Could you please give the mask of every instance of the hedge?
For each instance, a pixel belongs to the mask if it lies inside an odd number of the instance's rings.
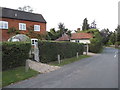
[[[76,56],[77,51],[78,52],[80,56],[81,55],[83,54],[83,50],[84,50],[83,44],[70,42],[59,42],[45,41],[39,41],[38,45],[40,52],[40,62],[45,63],[46,63],[57,60],[57,55],[59,54],[61,58],[61,59],[68,58]]]
[[[102,51],[103,47],[102,42],[98,41],[100,40],[93,39],[92,38],[91,43],[89,46],[89,51],[93,53],[100,53]]]
[[[31,44],[30,43],[20,42],[3,42],[2,45],[2,70],[6,70],[11,68],[15,68],[16,67],[25,65],[25,62],[28,57],[29,59],[29,53],[31,46]]]

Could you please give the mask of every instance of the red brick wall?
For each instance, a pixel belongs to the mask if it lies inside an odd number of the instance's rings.
[[[14,19],[2,18],[2,21],[7,21],[8,23],[8,28],[13,27],[14,27],[18,30],[21,32],[19,33],[25,33],[29,31],[27,30],[24,31],[20,30],[19,29],[19,23],[25,23],[27,28],[28,27],[35,25],[40,25],[40,31],[34,31],[35,33],[42,34],[46,33],[46,23],[34,22],[30,21],[18,20]],[[9,30],[3,29],[2,30],[2,41],[6,41],[12,36],[6,32]],[[0,35],[1,33],[1,28],[0,30]],[[1,17],[0,19],[1,21]],[[1,38],[0,40],[1,42]]]

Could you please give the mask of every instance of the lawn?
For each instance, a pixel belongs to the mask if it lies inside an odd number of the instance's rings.
[[[5,71],[2,72],[2,87],[6,86],[13,83],[23,80],[24,80],[37,75],[39,73],[31,69],[29,69],[26,73],[25,68],[26,67],[21,66],[23,67],[17,67],[17,68]]]
[[[84,58],[91,57],[87,55],[81,55],[79,56],[77,57],[79,58],[75,57],[69,58],[61,60],[61,63],[59,65],[58,61],[51,62],[49,63],[50,65],[61,66],[72,63],[73,62],[80,60]]]

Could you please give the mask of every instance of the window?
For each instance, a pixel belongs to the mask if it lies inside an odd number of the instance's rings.
[[[79,40],[75,40],[76,43],[79,43]]]
[[[34,25],[34,31],[40,31],[40,25]]]
[[[26,30],[26,24],[24,23],[19,23],[19,30]]]
[[[6,21],[0,21],[0,29],[8,29],[8,22]]]

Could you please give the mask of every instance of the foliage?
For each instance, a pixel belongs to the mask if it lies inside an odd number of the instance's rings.
[[[111,45],[114,45],[116,41],[116,35],[115,32],[112,32],[112,34],[110,35],[110,37],[109,37],[109,42],[111,42]],[[109,44],[110,44],[110,43]]]
[[[64,23],[59,23],[58,26],[59,31],[60,29],[60,34],[63,35],[66,31]]]
[[[94,34],[94,38],[91,39],[91,45],[90,43],[89,48],[90,52],[97,53],[101,52],[101,51],[103,47],[102,46],[102,38],[99,32],[97,32]]]
[[[62,36],[62,35],[67,34],[70,38],[71,36],[71,30],[69,30],[66,28],[65,27],[63,23],[59,23],[58,26],[59,31],[58,29],[56,32],[55,28],[51,28],[49,33],[48,31],[47,33],[46,37],[47,36],[46,40],[55,40]]]
[[[14,27],[12,27],[8,29],[7,33],[13,35],[20,34],[19,30],[18,30]]]
[[[23,7],[18,7],[18,10],[23,11],[29,12],[33,12],[33,8],[32,10],[31,6],[25,6]]]
[[[96,29],[97,28],[96,25],[97,25],[95,21],[95,19],[91,24],[90,29]]]
[[[30,43],[20,42],[3,42],[2,45],[2,69],[4,70],[17,67],[20,66],[26,65],[25,64],[26,59],[30,58],[29,57],[29,53],[31,46],[31,44]]]
[[[13,69],[7,70],[2,72],[2,76],[3,80],[2,81],[2,85],[3,87],[8,85],[12,83],[13,83],[26,79],[34,76],[38,74],[38,72],[31,69],[29,69],[26,73],[25,68],[26,67],[21,66],[23,67],[18,67]]]
[[[83,21],[83,22],[82,30],[85,31],[83,30],[88,30],[89,28],[89,26],[87,18],[86,17]]]
[[[61,59],[68,58],[76,56],[77,51],[79,54],[80,55],[84,54],[83,53],[83,44],[78,43],[66,42],[57,42],[43,41],[39,41],[39,49],[41,53],[40,54],[40,58],[41,62],[46,63],[53,61],[56,61],[57,59],[57,57],[58,53],[61,57]]]
[[[55,31],[55,28],[51,28],[50,31],[49,33],[48,31],[48,36],[49,36],[51,40],[55,40],[61,36],[60,33],[60,31]],[[47,38],[47,40],[48,40],[48,39]]]
[[[90,33],[94,34],[98,32],[99,34],[99,30],[97,29],[90,29],[86,30],[83,32]]]
[[[117,35],[117,42],[120,42],[120,25],[118,25],[116,29]]]
[[[108,42],[112,33],[112,32],[109,31],[109,29],[104,29],[100,31],[100,33],[103,39],[102,38],[102,43],[105,45],[107,45]]]
[[[37,34],[39,33],[34,32],[34,27],[32,26],[28,27],[27,26],[28,33],[27,31],[26,35],[31,38],[36,38],[42,40],[44,40],[46,37],[46,33],[42,34]]]
[[[49,34],[48,33],[50,32],[46,32],[45,39],[46,40],[51,40],[51,38]]]
[[[109,40],[107,44],[109,47],[109,45],[113,45],[113,43]]]

